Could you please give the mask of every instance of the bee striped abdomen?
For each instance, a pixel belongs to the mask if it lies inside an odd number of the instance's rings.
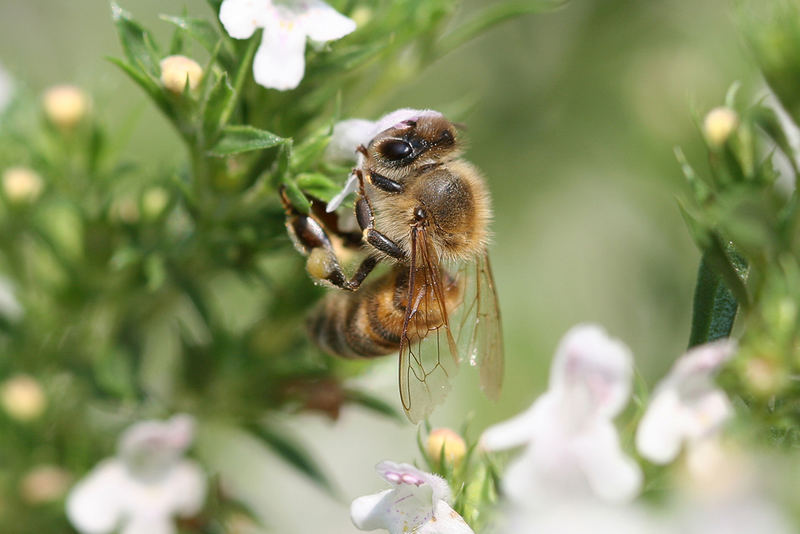
[[[399,267],[383,276],[372,284],[353,293],[333,292],[326,295],[309,318],[308,326],[311,337],[323,350],[332,354],[350,358],[365,358],[389,354],[399,349],[407,296],[407,268]]]

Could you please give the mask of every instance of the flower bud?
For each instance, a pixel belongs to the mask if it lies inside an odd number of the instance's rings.
[[[20,495],[25,502],[33,505],[42,504],[55,501],[61,498],[67,491],[71,483],[71,476],[67,471],[57,466],[49,465],[40,465],[32,469],[24,476],[20,482]]]
[[[18,204],[33,202],[39,197],[43,189],[43,182],[40,176],[30,168],[20,166],[9,168],[5,170],[2,176],[2,180],[3,190],[6,197],[11,203]]]
[[[71,129],[83,119],[86,114],[89,107],[89,101],[87,95],[78,87],[71,85],[59,85],[50,88],[44,93],[43,100],[43,104],[46,117],[55,125],[65,130]]]
[[[785,384],[785,377],[779,363],[766,356],[755,356],[748,359],[744,365],[744,377],[751,391],[752,392],[762,397],[767,397],[780,391]]]
[[[171,92],[177,94],[182,94],[188,81],[189,88],[192,90],[196,89],[203,75],[203,71],[200,65],[192,59],[181,55],[173,55],[165,58],[160,62],[161,74],[161,80],[165,88]]]
[[[161,215],[169,202],[169,193],[162,187],[156,186],[150,188],[145,191],[142,197],[142,211],[145,217],[149,219],[156,219]]]
[[[733,110],[727,107],[718,107],[711,110],[706,116],[703,123],[703,132],[707,141],[712,147],[717,148],[723,146],[730,136],[736,129],[739,123],[739,119],[737,113]]]
[[[37,418],[42,415],[46,407],[46,399],[45,394],[39,382],[29,375],[19,374],[5,381],[0,388],[0,402],[5,410],[11,417],[20,421],[29,421]]]
[[[140,217],[140,210],[135,198],[126,195],[115,199],[111,203],[110,214],[112,219],[128,224],[134,224],[138,222]]]
[[[429,458],[437,465],[443,456],[445,461],[448,465],[457,466],[463,461],[467,451],[466,443],[463,438],[456,432],[448,428],[437,428],[430,433],[427,440],[426,447]]]
[[[351,20],[356,23],[356,27],[361,27],[367,24],[372,18],[373,14],[372,10],[368,7],[361,5],[354,9],[350,15]]]

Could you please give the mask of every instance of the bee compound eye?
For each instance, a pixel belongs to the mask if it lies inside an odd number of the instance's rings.
[[[412,147],[408,142],[400,140],[392,140],[384,143],[380,146],[380,151],[383,156],[391,160],[400,160],[410,155],[413,151]]]

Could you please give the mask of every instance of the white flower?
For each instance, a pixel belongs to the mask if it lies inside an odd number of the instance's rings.
[[[68,519],[78,531],[88,534],[103,534],[118,531],[122,534],[171,534],[175,532],[172,516],[191,517],[199,512],[205,499],[206,487],[205,476],[197,464],[182,457],[193,439],[194,420],[188,415],[177,415],[167,421],[144,421],[131,426],[120,438],[117,456],[103,461],[71,490],[66,503]]]
[[[736,351],[736,342],[724,339],[693,348],[679,358],[666,378],[661,381],[655,389],[649,405],[637,429],[636,440],[637,449],[646,458],[655,463],[664,464],[673,460],[679,454],[683,440],[694,444],[716,432],[724,421],[730,416],[732,408],[726,394],[714,384],[713,377],[717,371]]]
[[[14,83],[11,77],[0,64],[0,113],[5,110],[5,109],[11,101],[14,91]]]
[[[367,146],[374,137],[386,130],[393,127],[399,127],[407,121],[412,121],[424,116],[442,116],[439,112],[431,110],[420,110],[408,108],[401,108],[385,115],[376,121],[371,121],[363,119],[349,119],[338,123],[334,126],[332,136],[325,155],[330,161],[340,163],[352,161],[356,161],[356,168],[361,167],[363,155],[357,152],[357,147],[361,145]],[[347,196],[354,192],[357,187],[357,174],[352,173],[341,191],[327,205],[327,211],[331,212],[338,208]]]
[[[506,510],[499,532],[503,534],[679,534],[670,528],[664,516],[656,514],[651,510],[635,503],[621,505],[600,502],[596,500],[580,499],[566,499],[549,503],[547,507],[534,508],[528,507],[517,507]]]
[[[342,15],[320,0],[224,0],[220,8],[219,18],[229,35],[237,39],[249,39],[259,27],[264,29],[261,43],[255,55],[253,69],[255,81],[264,87],[285,90],[296,88],[304,76],[306,37],[314,42],[321,43],[339,39],[355,30],[356,26],[352,20]]]
[[[424,472],[408,464],[401,464],[385,461],[377,465],[376,469],[381,476],[394,487],[376,494],[360,497],[354,500],[351,506],[351,518],[356,527],[363,530],[385,529],[391,534],[403,534],[412,532],[416,534],[473,534],[472,530],[450,506],[451,493],[446,481],[437,475]]]
[[[510,420],[487,429],[481,440],[484,450],[499,450],[525,445],[527,449],[509,466],[504,479],[504,489],[510,498],[521,503],[541,503],[549,496],[578,496],[592,494],[609,501],[626,501],[635,497],[640,488],[642,476],[638,465],[621,450],[618,435],[612,420],[623,409],[629,398],[632,375],[632,356],[628,348],[618,340],[612,339],[597,325],[581,325],[573,328],[565,335],[557,350],[551,370],[549,388],[528,410]]]

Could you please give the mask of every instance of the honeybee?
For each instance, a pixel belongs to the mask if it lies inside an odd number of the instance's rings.
[[[334,214],[321,212],[318,202],[310,215],[299,213],[283,195],[289,233],[298,249],[308,256],[307,267],[313,278],[343,291],[330,291],[308,317],[308,330],[312,339],[326,352],[347,358],[369,358],[399,352],[399,389],[404,412],[413,423],[427,417],[450,389],[449,380],[463,357],[480,370],[481,387],[490,399],[498,397],[503,377],[503,345],[499,307],[487,251],[488,227],[491,217],[490,199],[484,180],[474,166],[464,160],[456,126],[436,111],[398,110],[377,123],[383,126],[366,145],[358,146],[358,162],[349,182],[356,187],[355,216],[362,233],[341,232]],[[345,274],[336,253],[343,246],[360,247],[368,252],[351,278]],[[364,283],[368,276],[381,261],[390,265],[389,271]],[[341,197],[327,206],[329,212],[336,208]]]

